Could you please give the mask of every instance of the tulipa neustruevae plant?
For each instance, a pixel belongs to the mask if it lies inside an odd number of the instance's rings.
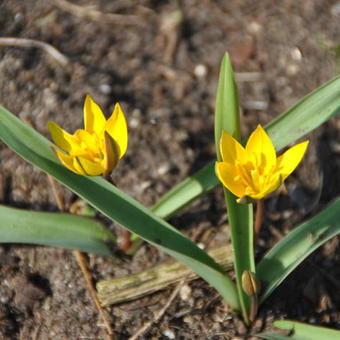
[[[112,116],[106,120],[99,107],[88,95],[85,100],[84,111],[85,128],[71,135],[54,123],[48,124],[54,144],[0,106],[0,139],[26,160],[52,176],[86,201],[93,207],[131,232],[182,262],[216,289],[235,312],[242,315],[245,323],[250,324],[255,318],[260,305],[300,263],[312,252],[340,232],[340,199],[336,200],[317,215],[296,228],[275,245],[259,262],[255,264],[256,235],[259,231],[264,207],[263,200],[269,195],[273,195],[302,160],[308,145],[308,141],[300,142],[277,156],[277,153],[340,112],[340,77],[335,78],[306,97],[265,127],[258,125],[244,144],[241,139],[240,128],[241,124],[237,89],[229,57],[225,55],[222,62],[215,108],[215,139],[217,159],[192,176],[187,178],[163,197],[152,209],[148,209],[106,180],[111,171],[120,163],[124,166],[123,156],[127,149],[127,131],[125,117],[119,105],[115,106]],[[235,282],[215,260],[193,242],[168,223],[166,219],[197,198],[217,186],[221,182],[224,188],[233,254]],[[30,242],[78,249],[106,255],[111,253],[106,241],[115,239],[95,222],[91,234],[91,225],[84,217],[78,222],[86,224],[86,233],[80,234],[76,220],[62,214],[65,223],[59,223],[58,214],[23,215],[22,223],[14,223],[15,211],[0,208],[0,218],[6,216],[15,229],[1,225],[2,242]],[[35,218],[39,221],[39,228],[25,228]],[[257,203],[255,222],[253,216],[253,203]],[[52,228],[53,221],[58,224],[58,228]],[[67,230],[67,238],[62,237]],[[78,235],[81,241],[76,242]]]

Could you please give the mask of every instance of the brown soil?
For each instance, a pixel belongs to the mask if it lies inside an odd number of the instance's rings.
[[[216,1],[209,0],[165,1],[129,1],[72,1],[83,6],[96,4],[101,12],[137,16],[137,23],[128,26],[130,16],[122,23],[112,24],[74,16],[53,5],[54,1],[32,0],[2,0],[0,4],[0,36],[30,38],[50,43],[70,59],[69,67],[63,67],[41,50],[16,47],[0,47],[0,103],[18,116],[31,122],[36,129],[47,136],[47,122],[53,120],[72,131],[82,126],[82,106],[85,94],[89,92],[108,114],[117,100],[121,103],[128,119],[130,140],[128,153],[113,176],[120,188],[149,207],[173,186],[214,158],[213,118],[215,94],[220,61],[225,51],[230,51],[236,71],[241,72],[239,84],[243,117],[243,132],[245,136],[259,123],[266,124],[306,94],[334,76],[336,72],[336,54],[328,47],[338,45],[340,8],[337,1],[323,0],[273,2],[268,0],[256,2],[248,0]],[[0,339],[102,339],[106,333],[86,290],[85,282],[71,251],[40,246],[18,245],[2,245],[0,249]],[[340,328],[339,300],[339,239],[333,239],[302,264],[262,307],[253,329],[247,330],[239,319],[231,314],[216,291],[201,280],[190,283],[189,298],[177,297],[161,320],[144,335],[143,339],[246,339],[250,333],[267,330],[274,318],[288,318]],[[340,120],[334,119],[310,134],[311,145],[302,166],[287,182],[289,195],[281,195],[268,200],[265,222],[259,242],[260,254],[274,244],[289,230],[321,209],[339,194],[340,157]],[[46,175],[22,160],[1,143],[0,148],[0,199],[2,204],[36,210],[57,211],[56,205]],[[170,221],[190,236],[212,232],[217,240],[225,241],[227,222],[221,189],[216,189]],[[167,302],[171,289],[136,301],[109,308],[110,321],[118,339],[126,339]],[[118,263],[110,259],[89,255],[90,267],[95,280],[136,272],[165,260],[167,256],[145,244],[128,263]],[[73,201],[75,196],[64,190],[67,202]]]

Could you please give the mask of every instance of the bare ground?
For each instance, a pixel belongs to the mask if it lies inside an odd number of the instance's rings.
[[[337,69],[337,54],[330,48],[338,45],[340,8],[337,1],[312,0],[300,2],[289,0],[284,2],[239,0],[225,1],[141,1],[139,7],[132,1],[73,1],[89,10],[94,3],[101,12],[123,14],[123,20],[116,18],[114,23],[105,23],[105,16],[98,21],[68,13],[55,4],[61,1],[3,0],[0,4],[0,36],[37,39],[51,44],[70,59],[66,68],[37,48],[0,47],[0,103],[18,116],[29,121],[39,131],[47,136],[47,122],[53,120],[72,132],[82,125],[82,105],[85,94],[90,93],[108,114],[117,100],[122,104],[129,123],[129,150],[113,177],[120,188],[149,207],[173,186],[214,158],[213,115],[219,64],[224,52],[229,50],[237,72],[243,113],[243,132],[245,136],[259,123],[266,124],[306,94],[334,76]],[[105,332],[87,292],[83,277],[71,252],[64,250],[39,246],[3,245],[0,249],[0,338],[7,339],[103,339]],[[202,280],[197,280],[186,287],[188,294],[185,298],[180,294],[168,308],[163,318],[144,335],[143,339],[246,339],[249,334],[267,329],[274,318],[288,318],[340,328],[339,305],[339,239],[333,239],[302,264],[262,307],[253,329],[247,330],[239,319],[231,314],[219,295]],[[259,255],[280,239],[289,230],[321,209],[339,195],[340,153],[340,120],[334,119],[310,135],[311,145],[306,159],[287,184],[289,194],[275,197],[268,201],[265,222],[259,242]],[[0,144],[0,199],[2,204],[36,210],[57,211],[56,205],[46,176]],[[227,240],[227,218],[224,209],[222,191],[217,189],[171,220],[174,225],[190,236],[201,234],[205,243],[210,237],[210,246]],[[126,339],[133,334],[163,306],[171,293],[170,289],[136,301],[109,308],[110,321],[118,339]],[[90,267],[96,281],[139,271],[169,258],[145,244],[129,262],[123,263],[89,254]],[[64,194],[69,204],[76,197],[65,190]]]

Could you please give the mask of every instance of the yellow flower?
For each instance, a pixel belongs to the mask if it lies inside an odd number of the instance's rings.
[[[62,129],[54,122],[49,122],[48,127],[53,141],[63,152],[53,146],[53,149],[62,164],[70,170],[78,174],[89,176],[107,175],[114,169],[118,162],[126,152],[128,140],[126,120],[123,112],[119,104],[117,103],[110,118],[107,121],[100,108],[88,94],[84,104],[84,121],[85,129],[79,129],[72,135]]]
[[[221,162],[216,162],[215,170],[218,178],[226,188],[239,198],[237,202],[241,203],[246,202],[248,197],[256,200],[261,199],[277,189],[283,182],[294,170],[300,162],[307,148],[309,142],[307,141],[298,144],[290,148],[282,155],[277,158],[274,146],[270,138],[262,127],[259,124],[256,129],[250,136],[245,148],[240,143],[223,131],[221,136],[220,145]]]

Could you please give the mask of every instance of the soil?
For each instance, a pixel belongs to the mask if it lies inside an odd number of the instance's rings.
[[[138,1],[72,1],[88,10],[96,9],[104,13],[117,13],[126,17],[115,23],[76,16],[65,11],[65,3],[61,1],[27,0],[1,0],[0,5],[0,36],[35,39],[49,43],[70,59],[68,66],[63,66],[40,49],[0,46],[0,103],[18,116],[30,122],[38,131],[47,136],[47,121],[55,121],[69,131],[82,127],[82,107],[85,94],[90,93],[108,115],[117,101],[123,106],[129,125],[129,151],[113,174],[117,186],[149,207],[173,186],[214,158],[213,115],[219,65],[224,52],[229,51],[237,72],[243,116],[242,126],[244,137],[260,123],[266,124],[309,92],[335,76],[339,63],[334,47],[339,43],[340,2],[330,0],[286,1],[282,2],[239,0]],[[0,339],[105,339],[105,329],[87,292],[85,283],[72,252],[51,247],[8,244],[0,246]],[[335,238],[309,257],[276,291],[261,308],[253,328],[247,329],[237,317],[232,315],[217,292],[201,279],[186,285],[187,298],[177,297],[160,320],[140,339],[248,339],[254,333],[270,329],[273,319],[288,318],[340,329],[340,294],[339,238]],[[268,199],[264,225],[259,240],[259,256],[290,230],[317,212],[339,195],[340,157],[340,120],[334,118],[307,137],[311,142],[307,156],[297,171],[287,182],[288,193]],[[0,144],[0,199],[2,204],[41,211],[58,211],[46,176]],[[211,232],[215,237],[212,243],[226,240],[227,221],[221,188],[217,188],[169,221],[189,236]],[[165,304],[173,288],[169,289],[141,299],[109,308],[109,318],[117,339],[128,339]],[[123,263],[99,256],[88,255],[91,272],[96,281],[141,271],[169,258],[146,243],[133,258]],[[64,188],[63,192],[68,205],[75,200],[75,196]],[[108,227],[115,228],[110,222],[101,217]]]

